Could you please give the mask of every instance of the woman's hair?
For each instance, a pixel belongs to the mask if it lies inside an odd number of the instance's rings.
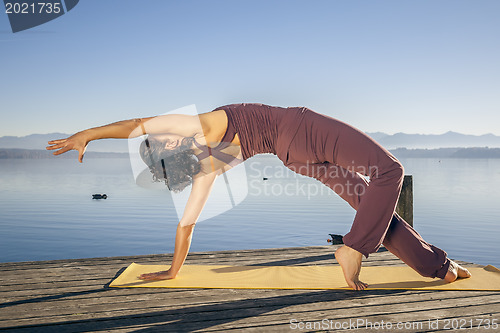
[[[165,149],[164,143],[150,136],[140,144],[140,154],[142,159],[149,168],[153,176],[153,180],[157,182],[164,181],[170,191],[179,192],[183,190],[192,183],[194,175],[198,174],[201,169],[200,163],[194,155],[194,151],[190,148],[194,138],[185,138],[180,146],[172,150]]]

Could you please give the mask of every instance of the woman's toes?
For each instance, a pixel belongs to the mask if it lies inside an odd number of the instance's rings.
[[[359,281],[354,282],[352,286],[351,287],[355,290],[362,290],[366,289],[368,285],[365,283],[358,280]]]

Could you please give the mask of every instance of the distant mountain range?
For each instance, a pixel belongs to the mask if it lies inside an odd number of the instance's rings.
[[[500,148],[474,147],[469,147],[467,148],[447,148],[425,149],[412,149],[402,148],[392,149],[389,151],[399,159],[404,158],[500,158]]]
[[[412,134],[398,133],[391,135],[381,132],[366,133],[398,157],[437,157],[444,158],[448,157],[463,158],[479,157],[484,158],[500,158],[500,136],[489,134],[476,136],[450,132],[438,135]],[[51,156],[51,152],[45,150],[48,141],[56,139],[68,137],[68,134],[60,133],[52,133],[50,134],[35,134],[22,137],[10,136],[0,137],[0,158],[46,158]],[[85,157],[122,157],[126,155],[117,153],[128,153],[128,147],[127,140],[106,139],[90,143]]]
[[[468,135],[450,131],[443,134],[436,135],[434,134],[414,134],[398,133],[391,135],[380,132],[372,133],[366,133],[369,135],[383,146],[388,149],[404,148],[425,149],[463,147],[487,147],[500,148],[500,136],[496,136],[492,134],[478,135]]]

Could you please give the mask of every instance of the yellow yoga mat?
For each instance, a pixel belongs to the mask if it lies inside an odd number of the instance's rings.
[[[181,271],[175,279],[149,282],[139,280],[138,276],[145,273],[167,270],[170,266],[162,265],[141,265],[133,263],[109,285],[111,287],[188,288],[216,288],[239,289],[350,289],[346,283],[340,266],[233,266],[211,265],[184,265]],[[468,268],[472,275],[472,278],[460,279],[452,283],[447,283],[440,279],[424,278],[407,266],[370,266],[361,268],[360,280],[369,284],[369,289],[459,290],[500,290],[500,270],[493,266],[489,265],[484,267],[474,267]]]

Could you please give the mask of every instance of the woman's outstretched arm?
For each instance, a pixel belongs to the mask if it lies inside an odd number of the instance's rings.
[[[183,216],[177,227],[174,254],[171,266],[169,270],[146,274],[141,275],[139,278],[145,280],[157,280],[172,279],[176,277],[186,259],[190,246],[195,224],[207,200],[216,177],[216,173],[214,172],[200,176],[194,178],[192,190],[188,199]]]
[[[56,150],[52,155],[59,155],[71,150],[77,150],[79,153],[78,161],[82,162],[85,151],[87,146],[90,141],[108,138],[122,139],[131,137],[132,133],[137,130],[140,125],[153,118],[138,118],[136,119],[125,120],[98,127],[87,129],[79,132],[65,139],[53,140],[48,142],[49,146],[45,148],[48,150]],[[143,133],[140,133],[134,136],[138,136]]]
[[[116,139],[125,139],[137,137],[144,134],[162,134],[169,133],[176,134],[187,137],[192,137],[202,132],[199,116],[180,115],[174,114],[154,117],[130,119],[84,130],[64,139],[54,140],[48,142],[47,150],[57,150],[52,154],[59,155],[71,150],[77,150],[79,153],[78,161],[82,162],[86,148],[89,142],[94,140],[115,138]]]

